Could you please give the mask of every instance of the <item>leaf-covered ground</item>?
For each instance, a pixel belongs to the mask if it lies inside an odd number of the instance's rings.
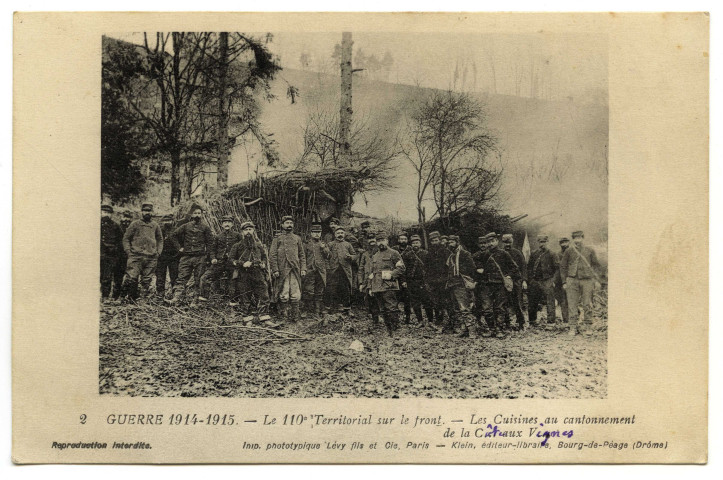
[[[434,398],[604,398],[607,394],[607,331],[604,319],[597,324],[592,336],[568,336],[567,331],[535,329],[511,333],[504,339],[488,338],[468,339],[403,325],[391,339],[382,325],[376,325],[361,311],[352,317],[327,316],[322,320],[308,317],[298,324],[283,327],[280,332],[243,326],[238,315],[219,303],[201,307],[172,308],[154,302],[137,305],[101,305],[100,332],[100,394],[143,396],[318,397],[361,397],[392,398],[416,396]],[[361,341],[365,348],[360,352],[348,348],[355,339]]]

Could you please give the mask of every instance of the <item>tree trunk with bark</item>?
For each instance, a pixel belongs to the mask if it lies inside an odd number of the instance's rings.
[[[351,153],[350,142],[350,135],[352,116],[352,39],[351,32],[342,32],[342,38],[341,61],[341,94],[340,117],[340,132],[339,139],[341,150],[340,158],[343,162],[348,164]]]
[[[228,119],[226,91],[227,85],[228,57],[228,32],[221,32],[219,35],[219,87],[218,110],[218,143],[217,188],[225,188],[228,184],[228,165],[229,161],[228,140]]]

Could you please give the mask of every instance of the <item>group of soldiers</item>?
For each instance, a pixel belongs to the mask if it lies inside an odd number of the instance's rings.
[[[363,304],[374,322],[384,323],[390,336],[404,323],[445,333],[456,333],[461,337],[504,337],[508,331],[540,326],[538,316],[541,306],[546,305],[546,324],[556,324],[555,304],[560,303],[563,323],[568,325],[570,334],[591,332],[593,289],[599,287],[600,266],[594,251],[583,244],[584,234],[579,230],[560,240],[560,251],[550,251],[546,235],[537,236],[539,248],[527,259],[514,245],[512,235],[491,232],[478,238],[478,249],[473,255],[462,246],[458,236],[430,232],[428,249],[423,249],[420,235],[399,234],[393,247],[385,230],[372,231],[369,221],[363,222],[357,236],[332,217],[327,234],[322,237],[322,224],[313,224],[306,242],[294,232],[294,218],[285,215],[268,249],[259,239],[252,221],[241,222],[237,233],[234,217],[221,217],[221,233],[215,236],[203,219],[202,207],[193,207],[190,221],[177,226],[172,215],[163,216],[160,225],[153,220],[153,204],[143,204],[140,219],[133,221],[125,213],[120,226],[111,219],[112,206],[101,205],[101,297],[132,300],[157,295],[170,305],[185,301],[192,290],[194,305],[206,303],[214,289],[224,288],[230,306],[243,312],[247,321],[279,326],[271,317],[284,322],[299,322],[304,314],[318,317],[325,313],[350,312],[352,303]],[[167,276],[172,287],[166,293]]]

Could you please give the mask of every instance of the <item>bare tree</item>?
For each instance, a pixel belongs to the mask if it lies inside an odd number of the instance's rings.
[[[416,205],[419,225],[421,226],[424,237],[425,246],[427,242],[427,233],[424,227],[426,220],[426,212],[423,204],[432,188],[433,182],[437,175],[438,168],[437,159],[431,144],[425,140],[424,132],[419,125],[419,123],[407,118],[405,131],[403,137],[406,141],[403,142],[401,152],[404,158],[411,164],[415,171],[416,175]]]
[[[369,120],[363,117],[356,118],[352,121],[348,139],[351,152],[349,156],[343,155],[339,119],[338,115],[329,111],[319,109],[309,115],[303,129],[303,150],[295,168],[305,170],[311,170],[329,168],[345,168],[352,167],[367,168],[369,172],[366,191],[384,190],[392,187],[397,158],[401,152],[400,146],[396,136],[387,132],[382,128],[372,128]]]
[[[277,159],[272,142],[259,126],[256,96],[260,93],[270,99],[269,82],[279,68],[263,43],[271,38],[268,34],[265,40],[258,40],[240,33],[229,34],[227,48],[220,48],[219,35],[209,32],[156,32],[152,34],[144,33],[144,44],[139,47],[144,54],[145,71],[124,93],[125,100],[135,114],[155,137],[155,146],[149,153],[168,155],[171,165],[171,206],[177,205],[189,190],[189,173],[198,169],[191,165],[185,166],[186,188],[181,187],[182,162],[205,163],[213,160],[223,172],[228,156],[228,150],[238,136],[250,133],[257,138],[270,163]]]
[[[404,148],[405,155],[415,167],[419,175],[418,184],[425,194],[431,183],[433,197],[437,210],[429,219],[438,215],[446,222],[451,213],[466,208],[479,208],[489,202],[497,195],[502,169],[493,168],[488,162],[488,155],[496,150],[497,139],[486,130],[484,112],[480,103],[464,93],[434,91],[411,115],[412,133],[410,137],[413,148]]]

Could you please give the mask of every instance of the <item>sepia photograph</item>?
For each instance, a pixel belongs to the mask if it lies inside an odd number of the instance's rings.
[[[708,271],[709,13],[283,13],[185,12],[42,13],[16,12],[13,33],[12,405],[13,463],[516,464],[591,463],[707,463],[710,427]]]
[[[526,34],[236,32],[134,32],[102,36],[100,328],[99,393],[122,396],[529,398],[605,398],[607,393],[607,230],[608,146],[607,37],[602,35],[535,33]]]

